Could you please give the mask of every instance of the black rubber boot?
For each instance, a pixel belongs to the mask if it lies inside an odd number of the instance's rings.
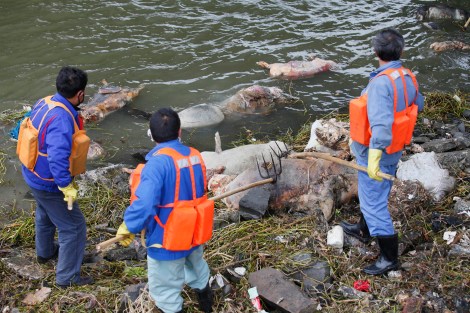
[[[94,284],[94,280],[92,277],[86,276],[81,276],[77,281],[71,282],[68,284],[63,285],[59,284],[57,284],[57,286],[64,289],[69,287],[76,286],[80,286]]]
[[[393,235],[385,236],[377,236],[377,240],[380,248],[380,255],[377,261],[373,264],[366,267],[363,271],[368,274],[373,275],[378,275],[383,274],[391,270],[397,269],[399,265],[398,258],[398,233]]]
[[[199,305],[199,309],[205,313],[212,313],[213,299],[213,293],[208,283],[205,288],[201,290],[199,289],[195,289],[195,290],[197,294]]]
[[[348,222],[342,221],[341,220],[340,225],[343,229],[345,233],[356,238],[362,242],[365,243],[370,242],[371,238],[368,227],[364,218],[362,214],[361,214],[359,222],[356,224],[346,223]]]

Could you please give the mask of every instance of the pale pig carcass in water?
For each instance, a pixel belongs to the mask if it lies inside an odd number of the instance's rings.
[[[442,42],[435,42],[429,46],[431,47],[430,48],[438,52],[449,50],[470,50],[470,45],[459,41],[446,41]]]
[[[224,120],[225,115],[233,113],[250,114],[268,114],[274,109],[275,105],[284,105],[294,103],[300,99],[285,93],[280,89],[276,87],[267,87],[254,85],[240,90],[234,95],[219,105],[214,105],[202,104],[191,107],[178,112],[181,122],[181,126],[183,129],[209,126],[218,124]]]
[[[274,87],[267,87],[256,85],[254,85],[247,88],[242,89],[222,104],[222,110],[225,112],[235,112],[249,114],[268,114],[274,109],[275,105],[285,105],[293,103],[299,100],[298,98],[283,92],[280,88]]]
[[[94,141],[90,141],[90,144],[87,155],[87,160],[92,160],[97,159],[105,155],[105,152],[101,145]]]
[[[328,71],[338,65],[334,62],[329,60],[325,60],[318,58],[314,58],[309,61],[290,61],[287,63],[276,63],[268,64],[267,62],[261,61],[257,62],[258,65],[262,67],[270,70],[270,76],[276,78],[295,79],[311,77],[319,73]]]
[[[101,121],[107,115],[121,108],[131,101],[133,98],[137,97],[139,93],[143,88],[143,85],[136,88],[120,87],[111,86],[104,81],[104,86],[100,88],[98,93],[96,93],[90,101],[80,107],[80,111],[85,123]]]
[[[462,9],[450,7],[450,6],[442,4],[438,4],[434,5],[425,5],[418,8],[416,12],[417,17],[420,21],[428,19],[446,19],[461,20],[466,21],[470,16],[469,12]]]

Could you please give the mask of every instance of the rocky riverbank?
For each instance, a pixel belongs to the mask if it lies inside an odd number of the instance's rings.
[[[377,244],[365,244],[345,235],[342,245],[328,243],[328,232],[343,219],[354,221],[359,210],[355,195],[355,171],[328,161],[312,160],[280,159],[284,166],[278,182],[247,191],[235,200],[217,201],[216,229],[205,253],[213,275],[212,287],[216,296],[216,312],[256,312],[248,296],[248,290],[256,286],[264,309],[269,312],[468,312],[470,307],[470,101],[468,93],[446,94],[427,94],[425,111],[420,117],[412,144],[406,151],[400,168],[410,167],[412,173],[432,173],[431,178],[447,171],[446,181],[453,180],[452,184],[430,184],[430,176],[420,175],[421,182],[397,181],[392,190],[390,210],[400,237],[400,269],[378,277],[365,275],[360,269],[374,260],[378,252]],[[111,166],[90,172],[80,178],[81,195],[79,201],[88,223],[88,251],[82,270],[96,279],[95,285],[61,290],[54,285],[54,261],[40,266],[35,260],[33,210],[12,210],[0,236],[0,307],[3,312],[117,312],[155,312],[146,290],[146,252],[138,239],[128,248],[114,246],[100,254],[94,251],[95,244],[112,237],[122,218],[122,213],[128,203],[128,174],[122,171],[123,165]],[[271,148],[258,146],[249,155],[250,147],[245,146],[224,154],[227,158],[225,172],[215,160],[220,160],[223,152],[211,159],[209,151],[204,156],[213,177],[212,192],[216,194],[241,185],[260,179],[254,160],[264,148],[267,156]],[[313,133],[317,137],[315,148],[349,161],[347,134],[338,126],[339,114],[333,123],[326,117],[314,133],[309,123],[297,135],[278,138],[298,152],[303,151]],[[187,287],[184,294],[187,312],[197,312],[195,294]],[[423,158],[436,160],[437,164],[426,161],[432,167],[420,168]],[[281,155],[286,149],[280,144],[273,149]]]

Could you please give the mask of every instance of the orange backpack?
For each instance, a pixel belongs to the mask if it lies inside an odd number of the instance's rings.
[[[418,107],[415,103],[418,92],[418,87],[416,79],[409,69],[401,68],[396,69],[394,68],[385,70],[375,77],[386,75],[392,83],[394,92],[394,121],[392,125],[392,142],[386,149],[387,154],[391,154],[402,150],[405,145],[410,145],[413,132],[416,123],[418,112]],[[369,146],[371,135],[371,131],[367,113],[367,91],[363,95],[350,101],[349,109],[350,115],[350,135],[351,139],[365,146]],[[398,74],[403,83],[404,89],[405,104],[406,106],[404,110],[397,112],[397,107],[398,97],[397,88],[394,80]],[[417,93],[411,104],[409,105],[404,74],[404,70],[411,77]]]
[[[24,119],[20,126],[16,152],[22,164],[31,171],[40,177],[34,170],[39,155],[47,157],[47,154],[42,153],[39,151],[38,140],[39,131],[49,111],[58,106],[66,110],[71,116],[74,123],[74,132],[72,136],[72,147],[69,160],[70,164],[70,172],[73,177],[86,171],[86,160],[90,142],[90,138],[86,134],[86,130],[80,130],[73,115],[67,107],[61,103],[51,100],[52,96],[49,96],[44,99],[43,107],[48,104],[48,110],[43,116],[37,129],[34,127],[32,122],[42,108],[42,106],[33,117],[28,117]]]

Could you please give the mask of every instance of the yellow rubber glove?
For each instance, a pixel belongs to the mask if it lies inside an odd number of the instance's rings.
[[[368,156],[368,165],[367,170],[369,177],[373,179],[378,181],[382,181],[381,177],[377,176],[377,174],[380,170],[379,163],[383,152],[379,149],[369,149]]]
[[[65,197],[64,196],[64,201],[68,201],[69,197],[72,197],[73,201],[75,201],[77,197],[78,190],[78,186],[75,185],[74,182],[71,182],[68,186],[64,187],[58,187],[60,191],[62,191]]]
[[[126,222],[123,222],[118,229],[116,236],[122,235],[126,237],[123,240],[119,241],[120,244],[125,247],[129,246],[131,244],[135,237],[135,235],[130,232],[127,227],[125,223]]]

